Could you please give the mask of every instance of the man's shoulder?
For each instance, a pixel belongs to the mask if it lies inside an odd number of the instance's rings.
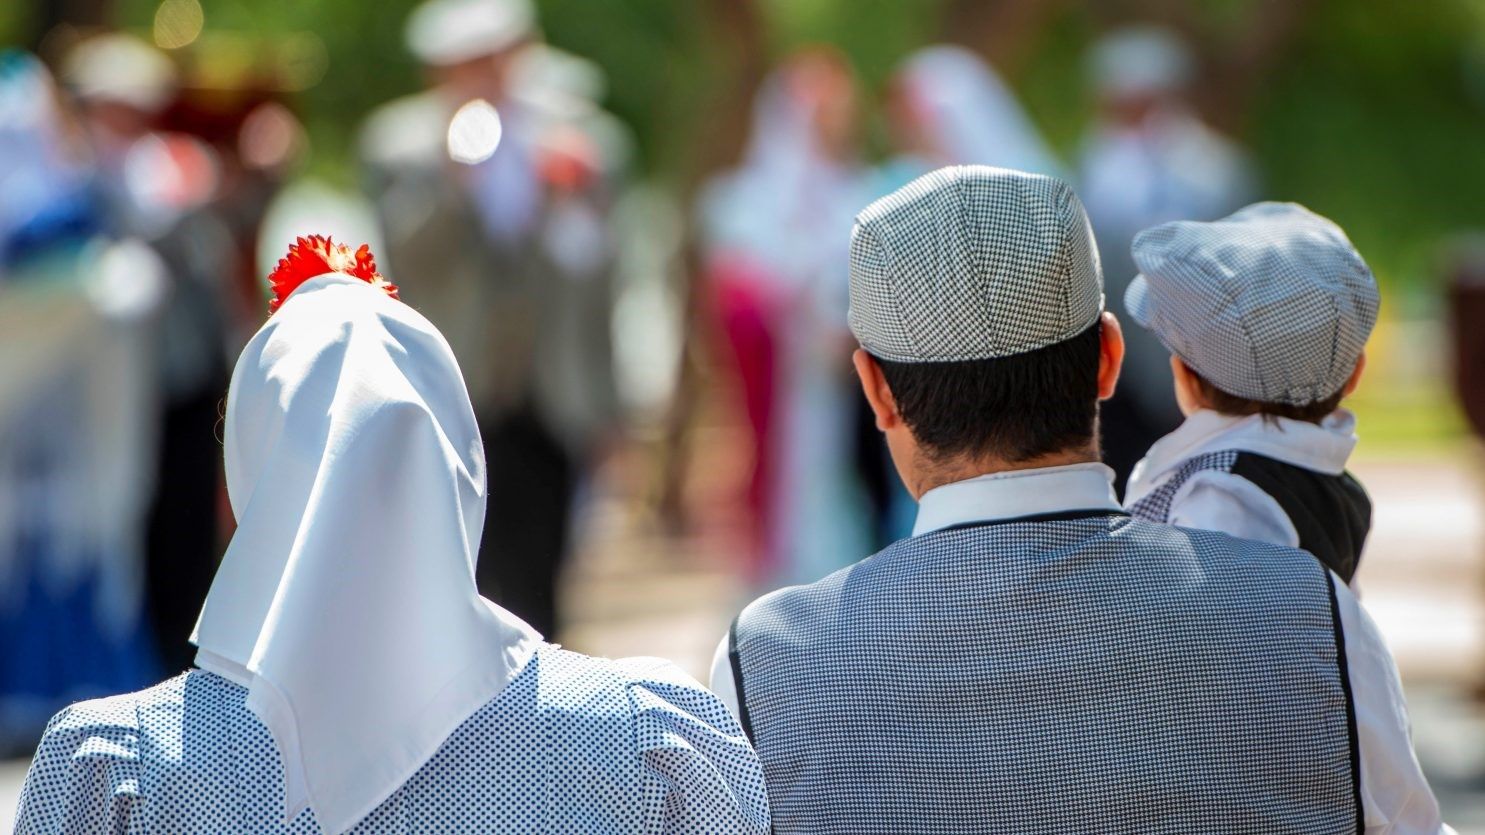
[[[1328,581],[1327,571],[1314,555],[1291,546],[1236,537],[1219,531],[1184,527],[1136,518],[1132,518],[1112,532],[1111,539],[1123,542],[1123,547],[1150,558],[1162,558],[1179,561],[1192,560],[1206,567],[1246,573],[1256,577],[1265,573],[1289,576],[1311,575],[1315,578]]]
[[[924,537],[911,537],[896,541],[875,553],[812,582],[783,587],[764,594],[755,599],[740,612],[733,624],[734,633],[740,628],[749,630],[830,617],[846,594],[862,595],[876,586],[871,579],[909,553],[915,541]]]
[[[981,557],[1019,559],[1035,552],[1084,550],[1098,555],[1100,563],[1110,559],[1127,562],[1130,571],[1190,576],[1193,572],[1225,577],[1246,575],[1246,582],[1278,587],[1262,577],[1325,577],[1325,570],[1313,555],[1293,547],[1237,538],[1220,532],[1186,528],[1111,513],[1108,517],[1022,521],[950,528],[897,541],[871,556],[813,582],[782,588],[760,596],[743,609],[734,624],[733,642],[761,635],[815,635],[850,611],[900,599],[903,583],[924,577],[962,576],[964,555],[970,551]]]

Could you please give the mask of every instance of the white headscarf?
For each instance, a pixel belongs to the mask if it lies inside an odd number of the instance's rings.
[[[918,51],[906,61],[898,77],[920,111],[945,158],[933,161],[934,166],[949,164],[984,164],[1059,177],[1061,166],[1013,93],[985,62],[969,50],[952,46],[935,46]]]
[[[285,767],[287,819],[311,805],[321,827],[332,834],[347,831],[407,780],[458,726],[517,676],[540,640],[526,624],[478,596],[473,574],[485,509],[485,462],[473,412],[455,358],[440,333],[417,312],[358,279],[330,273],[304,283],[246,346],[233,373],[225,416],[225,461],[229,495],[238,526],[206,601],[194,637],[200,666],[248,686],[247,705],[271,731]]]
[[[814,127],[820,102],[800,92],[794,81],[798,66],[788,62],[765,78],[754,100],[751,133],[740,165],[709,182],[700,199],[701,223],[709,250],[743,255],[763,268],[768,279],[793,292],[812,292],[821,282],[831,286],[815,304],[838,305],[840,324],[844,325],[847,246],[853,217],[869,200],[865,172],[853,159],[834,156],[825,147]]]

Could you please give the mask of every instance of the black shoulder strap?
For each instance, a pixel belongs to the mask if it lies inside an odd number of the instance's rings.
[[[1339,610],[1339,605],[1333,580],[1327,575],[1322,578],[1326,584],[1332,616],[1334,637],[1336,647],[1338,670],[1346,704],[1349,751],[1354,806],[1356,815],[1356,830],[1359,835],[1365,835],[1365,821],[1362,795],[1359,741],[1354,695],[1350,676],[1343,625]]]
[[[729,629],[728,640],[728,655],[734,683],[739,715],[739,720],[743,730],[750,742],[754,742],[754,735],[744,687],[744,681],[737,633],[742,613],[733,619]]]
[[[1245,452],[1238,455],[1231,472],[1253,483],[1277,502],[1293,524],[1299,536],[1299,547],[1311,553],[1349,584],[1354,576],[1371,521],[1371,503],[1363,488],[1350,474],[1332,475],[1317,472],[1260,455]]]

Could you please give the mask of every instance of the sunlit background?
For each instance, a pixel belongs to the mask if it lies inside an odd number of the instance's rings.
[[[594,653],[667,655],[704,680],[713,646],[740,605],[762,590],[820,576],[905,533],[913,516],[851,387],[844,315],[846,241],[854,211],[933,165],[977,161],[1065,176],[1087,202],[1102,248],[1111,309],[1121,314],[1133,231],[1175,217],[1214,218],[1254,199],[1298,200],[1345,228],[1381,282],[1384,306],[1355,408],[1362,438],[1354,467],[1377,507],[1359,586],[1402,666],[1418,749],[1451,824],[1485,833],[1485,489],[1475,432],[1485,428],[1485,3],[1474,0],[1403,4],[1381,0],[623,0],[446,0],[414,17],[412,0],[8,0],[0,8],[0,305],[0,828],[6,825],[42,722],[69,700],[143,686],[190,663],[186,640],[232,521],[221,490],[219,414],[232,359],[266,314],[264,277],[297,234],[370,244],[384,273],[449,336],[467,376],[490,458],[492,513],[481,564],[480,587],[569,646]],[[1110,462],[1124,466],[1175,419],[1157,344],[1137,345],[1108,424],[1139,429],[1109,441]]]

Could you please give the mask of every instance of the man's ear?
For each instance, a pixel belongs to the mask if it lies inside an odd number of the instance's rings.
[[[1347,397],[1354,393],[1358,386],[1365,370],[1367,359],[1364,350],[1358,358],[1353,371],[1343,388],[1342,393],[1342,397]]]
[[[1120,323],[1111,312],[1105,311],[1101,315],[1100,352],[1098,374],[1098,396],[1101,401],[1113,397],[1119,377],[1125,352],[1125,347]]]
[[[852,358],[855,369],[860,380],[863,392],[874,415],[877,429],[884,432],[899,426],[902,421],[892,394],[879,365],[873,357],[863,349],[859,348],[854,351]]]

